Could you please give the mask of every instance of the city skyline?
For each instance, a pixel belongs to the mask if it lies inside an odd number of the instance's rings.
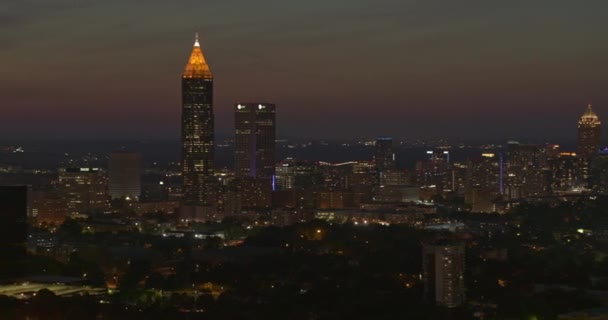
[[[606,80],[604,57],[608,50],[600,32],[607,22],[600,17],[607,4],[593,0],[582,6],[565,1],[543,1],[530,5],[517,0],[501,7],[473,0],[473,10],[454,4],[385,1],[380,6],[371,7],[362,1],[351,2],[346,6],[339,3],[281,4],[270,1],[262,4],[239,4],[238,12],[224,4],[179,2],[168,5],[152,1],[142,14],[133,2],[84,2],[76,7],[69,0],[46,4],[36,1],[4,4],[0,9],[1,22],[12,32],[0,34],[7,46],[0,52],[0,59],[11,62],[0,81],[4,98],[0,135],[18,138],[120,137],[177,139],[179,135],[179,86],[175,84],[183,59],[183,47],[190,43],[194,31],[202,32],[201,42],[217,74],[216,111],[218,136],[229,136],[233,130],[231,109],[236,101],[273,101],[282,107],[277,117],[279,136],[298,136],[318,138],[341,138],[353,136],[421,136],[476,137],[480,131],[489,138],[543,136],[560,138],[571,137],[577,132],[575,120],[590,101],[601,118],[608,100],[601,86]],[[107,22],[108,30],[87,24],[82,28],[69,28],[83,20],[94,22]],[[281,31],[269,33],[270,27],[279,24],[284,26]],[[167,23],[155,21],[162,14]],[[19,125],[25,121],[33,125],[27,128]]]
[[[508,2],[417,0],[247,1],[7,0],[0,3],[0,97],[0,319],[503,319],[608,319],[608,131],[601,128],[608,114],[607,72],[606,1],[593,0],[577,3],[570,0],[513,0]]]

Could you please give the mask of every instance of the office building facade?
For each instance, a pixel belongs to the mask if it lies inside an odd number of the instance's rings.
[[[235,105],[235,176],[242,207],[251,209],[260,208],[269,208],[272,204],[272,191],[276,189],[275,170],[275,159],[276,119],[275,115],[276,109],[275,104],[256,102],[254,103],[239,103]]]
[[[77,216],[82,214],[101,213],[107,210],[110,206],[109,199],[107,178],[105,174],[100,168],[82,167],[68,168],[60,169],[59,174],[59,193],[66,205],[70,216]]]
[[[266,103],[238,103],[235,107],[235,174],[237,178],[243,178],[245,177],[271,179],[275,172],[275,150],[276,128],[275,124],[276,120],[275,114],[276,108],[274,104]]]

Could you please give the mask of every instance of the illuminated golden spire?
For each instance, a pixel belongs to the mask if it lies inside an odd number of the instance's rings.
[[[192,51],[183,73],[183,78],[194,78],[213,79],[213,76],[209,67],[207,64],[200,46],[198,35],[196,32],[195,36],[195,40]]]

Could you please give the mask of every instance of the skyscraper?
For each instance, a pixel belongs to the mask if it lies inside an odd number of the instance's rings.
[[[465,271],[465,248],[463,244],[451,242],[447,240],[442,240],[437,242],[423,245],[423,268],[424,294],[426,299],[442,306],[451,307],[456,307],[460,305],[464,302],[465,296],[464,271]]]
[[[254,178],[264,178],[271,179],[275,172],[275,138],[276,134],[275,123],[275,105],[267,103],[240,103],[235,106],[235,170],[237,178],[249,177]]]
[[[197,34],[188,62],[185,67],[182,77],[182,162],[183,196],[184,204],[190,206],[211,206],[214,202],[214,125],[213,102],[213,76],[207,64],[200,46]]]
[[[578,146],[577,154],[581,159],[588,160],[598,153],[600,141],[600,127],[601,123],[598,116],[592,109],[590,103],[578,123]]]
[[[109,193],[112,199],[117,199],[138,200],[141,193],[141,157],[139,153],[119,151],[111,154],[109,161]]]
[[[386,173],[395,169],[395,157],[393,149],[393,142],[392,138],[388,137],[380,137],[376,139],[375,148],[375,153],[374,157],[378,178],[378,182],[382,184],[383,177]]]
[[[275,104],[257,102],[255,103],[238,103],[235,107],[235,174],[239,188],[243,208],[267,208],[272,205],[271,194],[273,189],[275,170],[275,139],[276,135],[275,120]]]

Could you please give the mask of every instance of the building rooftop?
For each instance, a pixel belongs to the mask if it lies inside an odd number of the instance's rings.
[[[581,117],[579,121],[579,125],[600,125],[600,121],[599,118],[596,113],[592,110],[592,106],[593,105],[589,104],[586,109],[584,113]]]
[[[213,76],[209,67],[205,59],[199,43],[198,34],[196,34],[194,43],[192,51],[183,73],[183,78],[192,78],[213,79]]]

